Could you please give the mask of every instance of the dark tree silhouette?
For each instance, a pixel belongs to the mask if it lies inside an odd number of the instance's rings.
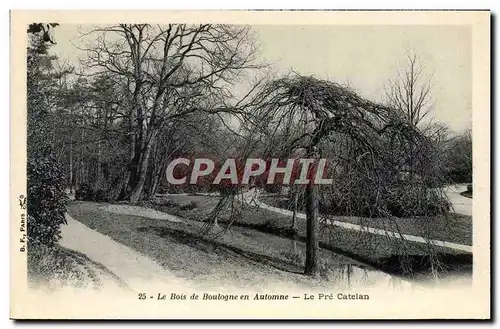
[[[382,207],[381,197],[385,184],[378,171],[379,162],[384,153],[387,139],[399,138],[402,142],[414,145],[425,145],[425,137],[412,125],[403,118],[398,110],[363,99],[349,89],[332,82],[293,74],[293,75],[272,81],[265,85],[255,99],[254,110],[261,126],[255,126],[256,131],[272,129],[273,133],[281,135],[284,140],[284,147],[290,155],[296,149],[305,149],[307,157],[317,158],[322,154],[321,144],[335,134],[345,135],[357,145],[356,156],[367,160],[362,163],[372,175],[375,185],[375,206]],[[305,273],[309,275],[317,275],[319,270],[318,250],[319,246],[318,233],[318,187],[311,183],[305,186],[307,226],[307,241]]]

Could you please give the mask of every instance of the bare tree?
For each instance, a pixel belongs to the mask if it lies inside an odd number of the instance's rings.
[[[433,109],[433,102],[431,94],[431,87],[432,83],[431,76],[425,74],[425,67],[418,55],[412,52],[407,55],[406,62],[406,68],[402,71],[398,71],[395,79],[390,80],[385,92],[388,104],[401,112],[409,123],[414,126],[418,126],[422,121]]]
[[[126,116],[128,120],[128,129],[127,136],[130,150],[128,172],[124,180],[122,197],[136,203],[141,197],[148,170],[149,160],[160,130],[173,120],[197,111],[209,113],[230,112],[237,112],[237,105],[227,103],[234,96],[231,91],[232,86],[242,75],[245,69],[261,67],[253,63],[256,50],[253,44],[248,27],[205,24],[196,25],[170,24],[166,26],[143,24],[120,24],[115,26],[107,26],[95,29],[89,33],[98,33],[96,43],[86,48],[87,56],[83,63],[91,74],[113,74],[119,77],[121,82],[126,85],[128,105]]]

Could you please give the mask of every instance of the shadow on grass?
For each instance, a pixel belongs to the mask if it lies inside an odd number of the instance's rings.
[[[378,259],[379,265],[387,271],[396,274],[402,275],[406,274],[402,265],[410,267],[414,273],[419,273],[431,271],[433,265],[433,261],[429,255],[409,255],[404,255],[406,256],[396,255]],[[438,253],[434,255],[434,264],[439,263],[445,271],[467,273],[472,273],[473,254],[460,254]]]
[[[164,227],[149,226],[147,227],[141,227],[137,229],[142,232],[149,231],[154,233],[163,238],[170,238],[181,244],[188,245],[201,251],[208,253],[215,253],[222,255],[241,257],[283,271],[296,274],[303,274],[302,267],[291,261],[286,261],[282,259],[245,250],[220,241],[209,239],[199,235],[181,230]]]
[[[323,249],[342,255],[386,273],[411,279],[415,277],[433,276],[432,270],[438,267],[440,274],[444,275],[461,273],[466,274],[472,273],[472,255],[442,247],[436,247],[429,245],[361,232],[356,232],[340,228],[335,228],[338,232],[329,233],[334,235],[339,234],[336,238],[321,237],[319,245]],[[257,254],[226,244],[223,239],[211,240],[205,238],[194,232],[181,231],[174,228],[146,227],[141,230],[148,230],[162,237],[171,237],[180,243],[185,244],[207,253],[216,252],[224,252],[260,263],[269,265],[277,269],[295,273],[302,273],[303,267],[293,261],[289,262],[268,255]],[[254,213],[245,208],[242,214],[237,215],[232,225],[304,243],[306,242],[305,233],[305,221],[299,221],[297,232],[290,228],[290,220],[285,220],[276,215],[260,210]],[[180,211],[175,215],[199,222],[203,222],[204,217]],[[229,214],[223,213],[219,219],[219,225],[224,226],[230,223]],[[252,231],[248,231],[243,235],[250,236]],[[170,213],[172,210],[161,209]]]
[[[371,266],[380,271],[393,275],[409,278],[423,274],[431,274],[432,269],[439,263],[439,269],[444,275],[448,272],[472,274],[472,266],[473,258],[472,254],[466,253],[449,253],[442,251],[434,251],[432,255],[413,254],[409,252],[406,254],[394,254],[387,257],[365,257],[356,252],[350,251],[345,248],[338,247],[320,240],[319,244],[320,248],[348,257],[354,260]],[[236,222],[232,225],[253,229],[261,232],[275,235],[284,238],[301,242],[306,243],[306,238],[295,231],[288,227],[277,227],[270,221],[263,223],[258,223]],[[227,224],[224,220],[220,222]]]

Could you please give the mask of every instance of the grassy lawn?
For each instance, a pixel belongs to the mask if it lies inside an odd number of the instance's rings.
[[[89,227],[109,236],[115,240],[150,257],[179,277],[198,282],[213,282],[216,287],[221,281],[230,281],[240,286],[261,285],[277,281],[287,284],[316,287],[326,285],[335,277],[338,281],[338,274],[344,272],[346,267],[355,267],[367,273],[377,273],[373,269],[354,260],[325,249],[321,251],[321,278],[312,279],[302,275],[304,263],[305,245],[299,241],[295,243],[291,240],[243,226],[235,226],[222,236],[204,236],[200,235],[203,225],[201,221],[184,218],[184,222],[173,222],[130,215],[121,215],[108,212],[100,208],[104,204],[85,202],[72,202],[68,207],[68,213],[74,218]]]
[[[448,213],[447,215],[441,216],[434,219],[424,218],[370,218],[339,216],[327,216],[328,218],[339,221],[357,224],[364,226],[383,229],[400,233],[426,237],[432,239],[468,245],[472,245],[472,217],[460,214]],[[286,208],[286,202],[283,202],[279,197],[269,196],[261,198],[261,201],[272,206]]]
[[[389,272],[407,275],[424,274],[431,270],[432,260],[438,260],[444,271],[463,271],[470,272],[472,268],[472,255],[451,249],[422,243],[410,242],[379,235],[345,229],[339,227],[322,225],[321,230],[321,247],[339,253]],[[291,223],[290,217],[253,206],[238,207],[233,225],[271,234],[290,239],[291,235],[290,227]],[[425,233],[429,236],[459,243],[471,242],[471,232],[453,234],[449,232],[459,226],[459,232],[467,232],[466,216],[453,216],[446,220],[455,220],[458,222],[448,222],[441,220],[431,228],[426,222],[420,221],[417,226],[412,221],[401,219],[398,225],[402,233],[420,235]],[[210,211],[214,208],[218,201],[218,197],[196,196],[168,196],[162,205],[156,204],[151,206],[159,210],[197,221],[203,220]],[[298,219],[298,240],[304,242],[306,234],[306,221]],[[221,214],[220,223],[227,223],[231,217],[229,209],[225,209]],[[187,199],[196,205],[190,210],[178,205],[181,199],[184,205]],[[394,228],[379,220],[374,226],[390,229]]]

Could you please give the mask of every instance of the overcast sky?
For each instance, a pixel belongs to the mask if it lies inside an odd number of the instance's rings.
[[[398,69],[404,69],[405,55],[408,51],[412,50],[418,53],[426,69],[424,73],[432,76],[433,87],[432,94],[435,103],[434,120],[446,122],[456,132],[471,127],[472,77],[471,31],[469,26],[346,26],[313,26],[268,25],[254,27],[256,41],[260,46],[260,55],[262,59],[274,64],[276,71],[285,73],[292,69],[304,75],[313,75],[341,83],[348,83],[361,95],[373,101],[382,101],[384,86],[390,78],[395,78]],[[71,44],[78,36],[78,30],[85,29],[85,26],[69,25],[61,25],[56,28],[55,33],[58,44],[51,49],[62,59],[66,59],[73,65],[78,63],[77,58],[84,55]]]

